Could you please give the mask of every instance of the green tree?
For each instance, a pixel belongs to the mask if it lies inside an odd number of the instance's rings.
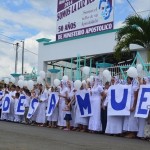
[[[124,51],[129,51],[130,49],[130,44],[135,44],[139,45],[148,50],[148,60],[150,60],[150,16],[146,18],[142,18],[141,16],[131,16],[127,17],[124,23],[126,24],[121,28],[118,30],[116,38],[117,42],[117,45],[115,47],[115,56],[119,61],[121,58],[121,52]]]

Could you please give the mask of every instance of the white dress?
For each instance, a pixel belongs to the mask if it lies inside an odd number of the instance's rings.
[[[77,124],[75,122],[75,100],[74,100],[71,105],[71,112],[72,120],[70,122],[71,126],[76,127],[77,127]],[[70,90],[70,92],[68,94],[69,99],[70,99],[71,101],[74,96],[75,95],[73,91],[75,89]]]
[[[8,120],[10,121],[14,121],[14,114],[15,116],[14,112],[14,108],[15,102],[14,98],[11,97],[14,96],[15,98],[16,91],[12,91],[9,93],[11,98],[10,108],[10,112],[8,114]]]
[[[124,116],[108,116],[107,114],[107,123],[105,133],[110,134],[121,134],[123,131],[123,122]],[[111,102],[107,99],[108,95],[107,95],[106,99],[106,103],[110,103]],[[109,92],[110,87],[108,90],[108,94]],[[108,112],[108,109],[107,110]]]
[[[140,118],[138,119],[139,123],[139,127],[137,135],[137,137],[142,137],[140,138],[144,137],[144,131],[146,124],[146,119],[144,118]]]
[[[97,87],[93,87],[91,90],[92,94],[91,97],[91,102],[92,116],[90,116],[89,120],[89,124],[88,129],[94,131],[100,131],[102,130],[101,121],[101,93],[103,92],[103,88],[99,85]]]
[[[64,120],[65,114],[66,113],[62,110],[65,108],[65,99],[62,97],[60,97],[59,102],[59,106],[58,107],[59,111],[58,118],[58,126],[65,127],[66,125],[66,121]],[[66,92],[68,92],[68,88],[66,87],[60,90],[60,95],[65,96],[66,96]]]
[[[124,131],[128,131],[137,132],[138,130],[138,118],[134,117],[135,113],[135,112],[136,111],[132,112],[131,111],[130,116],[125,116],[124,119],[123,129]],[[131,107],[129,108],[132,108],[134,101],[134,92],[138,90],[138,87],[136,86],[132,86],[131,93],[131,106],[130,104]]]
[[[77,106],[77,101],[75,104],[75,124],[79,124],[83,125],[88,126],[89,118],[87,117],[80,117],[81,113],[80,115],[80,110],[78,104]],[[86,93],[87,91],[88,90],[84,89],[80,91]]]
[[[57,122],[58,120],[58,107],[56,105],[56,108],[54,110],[52,115],[47,117],[47,121],[52,121]]]
[[[14,111],[15,113],[17,111],[17,107],[18,105],[19,99],[15,98],[14,102],[15,100],[14,105]],[[14,121],[15,122],[20,122],[20,116],[15,114],[14,112]]]
[[[39,98],[41,98],[39,99],[43,101],[41,102],[40,102],[38,107],[37,110],[36,122],[39,123],[45,123],[46,121],[46,103],[48,102],[46,102],[48,98],[47,91],[44,90],[43,94],[42,92],[41,94]]]

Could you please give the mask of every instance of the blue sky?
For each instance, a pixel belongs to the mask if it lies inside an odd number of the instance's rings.
[[[38,52],[38,45],[35,40],[38,38],[46,37],[48,38],[55,39],[56,21],[56,10],[57,0],[0,0],[0,40],[4,40],[15,43],[17,41],[25,40],[25,48],[30,50],[36,53]],[[13,72],[14,68],[14,55],[15,55],[14,46],[1,42],[0,43],[0,59],[6,61],[1,63],[0,68],[4,70],[4,75],[10,73],[8,72]],[[114,20],[115,28],[121,27],[122,23],[128,15],[134,14],[134,12],[131,8],[127,1],[128,0],[115,0],[115,5]],[[150,0],[129,0],[137,12],[150,9]],[[34,55],[30,53],[26,52],[25,58],[27,71],[28,71],[29,67],[31,71],[32,66],[37,66],[37,56]],[[19,62],[19,69],[21,69],[21,53],[20,51]],[[140,13],[143,17],[147,16],[150,12],[146,12],[144,13]],[[2,35],[10,36],[14,39],[7,38]],[[10,66],[10,64],[13,64],[13,66]],[[10,68],[5,70],[4,69],[5,68]]]

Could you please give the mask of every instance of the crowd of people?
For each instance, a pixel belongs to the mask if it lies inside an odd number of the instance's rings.
[[[134,117],[137,100],[138,90],[141,84],[149,84],[149,78],[147,77],[138,80],[128,77],[126,82],[119,82],[118,76],[112,77],[110,82],[107,82],[103,85],[102,85],[98,76],[94,76],[93,81],[83,81],[79,92],[90,92],[90,99],[92,112],[92,116],[88,117],[81,117],[79,107],[77,104],[75,95],[77,91],[74,87],[73,81],[63,81],[62,79],[60,86],[56,87],[52,87],[46,83],[44,84],[35,84],[33,89],[31,91],[27,89],[27,87],[20,88],[20,87],[13,84],[7,84],[9,85],[4,84],[0,86],[0,102],[2,102],[7,94],[11,97],[10,109],[10,113],[1,113],[1,120],[27,124],[34,125],[42,127],[57,128],[62,129],[68,131],[72,130],[73,131],[96,133],[106,134],[114,136],[121,136],[129,138],[135,138],[146,139],[150,138],[145,133],[145,128],[150,122],[150,117],[146,118],[138,118]],[[112,85],[116,85],[119,84],[127,84],[132,86],[132,96],[131,101],[130,116],[107,116],[107,107],[109,102],[107,98],[108,96],[108,91]],[[51,116],[47,117],[46,115],[46,111],[50,94],[53,92],[57,92],[59,96],[59,100],[57,106],[53,112]],[[27,114],[29,110],[30,103],[33,98],[37,98],[39,102],[38,108],[31,118],[32,119],[27,119]],[[25,99],[24,103],[25,111],[24,115],[19,115],[15,114],[17,105],[20,96],[24,95]],[[150,135],[150,130],[148,131]]]

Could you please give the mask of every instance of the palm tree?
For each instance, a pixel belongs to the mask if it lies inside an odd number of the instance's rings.
[[[150,55],[150,16],[145,19],[144,19],[140,16],[129,16],[125,21],[125,26],[121,27],[117,33],[117,38],[116,36],[117,44],[115,47],[115,56],[117,59],[121,59],[121,52],[124,51],[129,51],[130,49],[130,44],[136,44],[143,47],[144,48],[148,50],[148,52]],[[150,58],[149,55],[148,57],[148,59]]]

